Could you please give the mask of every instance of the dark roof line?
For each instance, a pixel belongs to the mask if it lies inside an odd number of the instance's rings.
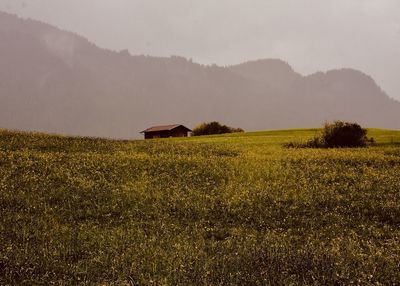
[[[173,124],[175,125],[170,125],[154,126],[149,128],[145,130],[140,132],[141,133],[149,132],[166,131],[170,131],[176,128],[181,126],[185,128],[188,131],[192,131],[192,130],[188,128],[183,125],[179,124]]]

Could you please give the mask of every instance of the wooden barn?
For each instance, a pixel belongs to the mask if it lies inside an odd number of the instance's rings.
[[[154,126],[140,132],[144,134],[144,139],[166,138],[175,137],[187,137],[189,132],[193,131],[183,125],[177,124],[175,125]]]

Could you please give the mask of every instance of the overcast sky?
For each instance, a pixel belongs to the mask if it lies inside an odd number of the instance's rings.
[[[142,54],[160,56],[181,55],[200,63],[226,65],[262,58],[280,58],[291,64],[296,71],[305,74],[336,68],[349,67],[361,70],[372,76],[383,89],[392,97],[400,100],[400,0],[394,0],[149,0],[0,0],[0,10],[43,21],[63,29],[75,32],[87,38],[101,47],[116,50],[128,49],[133,54]]]

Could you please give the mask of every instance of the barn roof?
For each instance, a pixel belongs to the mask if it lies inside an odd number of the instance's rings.
[[[170,125],[154,126],[147,129],[141,132],[142,133],[151,132],[166,131],[170,131],[174,129],[182,126],[184,128],[188,130],[186,131],[193,131],[188,128],[180,124],[173,124],[175,125]]]

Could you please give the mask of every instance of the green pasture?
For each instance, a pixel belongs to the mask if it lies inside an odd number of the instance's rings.
[[[291,141],[303,142],[317,134],[318,129],[303,129],[231,134],[227,135],[173,139],[128,141],[52,136],[41,134],[0,131],[0,285],[250,285],[397,285],[400,280],[400,131],[370,129],[368,136],[375,138],[376,144],[368,148],[350,149],[285,149],[281,144]]]

